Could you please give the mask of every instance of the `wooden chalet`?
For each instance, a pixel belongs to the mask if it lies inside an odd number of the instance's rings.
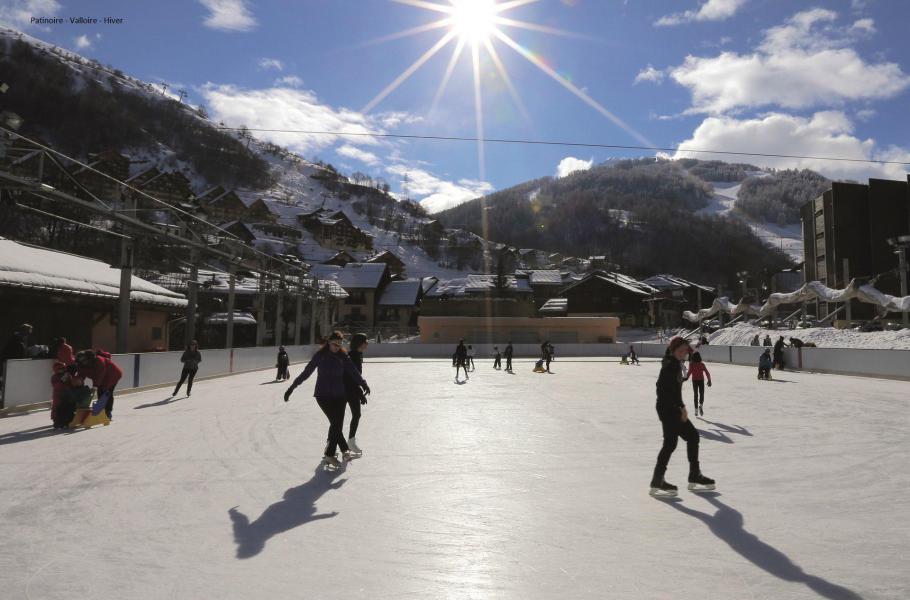
[[[198,199],[200,208],[208,217],[213,222],[217,224],[241,219],[245,217],[247,210],[246,206],[234,191],[225,191],[220,185],[205,192]]]
[[[368,263],[383,263],[387,265],[390,273],[394,276],[400,276],[404,274],[406,265],[400,258],[390,251],[386,250],[381,252],[365,261]]]
[[[372,237],[355,226],[342,210],[320,209],[310,213],[301,213],[298,217],[298,222],[314,235],[317,242],[322,246],[339,250],[361,251],[372,249]]]

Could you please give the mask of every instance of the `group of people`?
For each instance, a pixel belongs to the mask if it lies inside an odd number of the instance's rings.
[[[58,345],[51,381],[52,388],[51,417],[55,429],[67,429],[73,421],[77,408],[90,400],[93,387],[96,391],[96,399],[90,407],[92,415],[99,415],[103,410],[108,420],[113,420],[114,392],[116,387],[123,375],[122,369],[113,361],[111,354],[101,350],[83,350],[74,354],[71,346],[63,340]]]
[[[459,381],[460,372],[463,368],[466,382],[469,378],[468,373],[475,370],[473,345],[465,344],[464,339],[460,339],[452,356],[452,365],[456,370],[455,379]],[[512,362],[514,354],[513,344],[510,340],[502,352],[497,345],[493,347],[493,370],[503,370],[502,362],[505,358],[505,372],[514,374]],[[535,371],[550,372],[550,365],[555,356],[555,349],[549,341],[545,341],[541,346],[541,358],[536,362]]]

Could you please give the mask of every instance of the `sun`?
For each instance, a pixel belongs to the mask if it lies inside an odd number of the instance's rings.
[[[486,42],[494,32],[497,16],[497,6],[493,0],[453,0],[450,19],[452,29],[461,40],[474,44]]]

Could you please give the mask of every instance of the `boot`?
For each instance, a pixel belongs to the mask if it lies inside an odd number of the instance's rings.
[[[678,489],[675,485],[669,483],[664,480],[665,467],[656,466],[654,472],[650,486],[650,495],[657,497],[675,497]]]
[[[690,471],[688,479],[688,489],[691,491],[711,491],[715,489],[715,480],[712,479],[705,476],[701,473],[699,463],[694,463],[690,465]]]

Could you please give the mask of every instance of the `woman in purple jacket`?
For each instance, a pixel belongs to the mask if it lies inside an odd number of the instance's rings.
[[[323,461],[326,470],[336,470],[342,467],[336,456],[336,448],[340,447],[346,459],[355,458],[360,455],[350,450],[343,434],[343,425],[346,402],[344,379],[345,372],[362,388],[365,395],[370,395],[370,389],[343,348],[344,339],[342,332],[336,331],[329,336],[326,344],[314,355],[303,371],[294,381],[284,394],[285,403],[296,388],[317,370],[317,378],[314,395],[320,408],[329,420],[328,442],[325,449]]]

